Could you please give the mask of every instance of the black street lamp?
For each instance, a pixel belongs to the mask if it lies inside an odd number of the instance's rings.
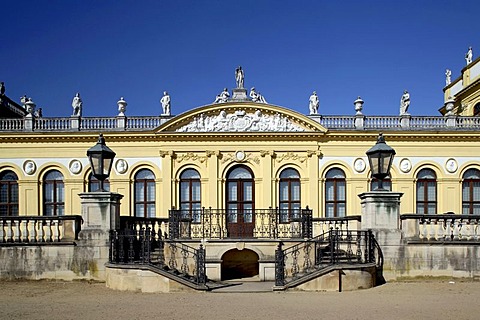
[[[99,191],[105,192],[104,187],[104,180],[108,178],[110,173],[114,158],[116,154],[110,148],[106,146],[105,141],[103,134],[100,134],[96,145],[87,150],[87,156],[89,159],[93,173],[93,176],[100,181]]]
[[[383,180],[389,175],[394,156],[396,154],[395,150],[386,144],[382,133],[380,133],[377,140],[376,144],[366,152],[369,162],[371,170],[371,174],[374,178],[378,179],[378,187],[374,190],[383,190]]]

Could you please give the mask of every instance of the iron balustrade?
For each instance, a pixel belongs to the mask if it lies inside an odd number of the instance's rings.
[[[235,210],[204,208],[197,210],[189,210],[173,209],[169,211],[169,235],[170,239],[226,239],[230,238],[253,239],[306,238],[311,238],[313,233],[312,222],[312,210],[307,207],[306,209],[290,210],[286,210],[277,208],[246,210],[243,211]]]
[[[375,239],[371,230],[346,230],[332,229],[312,239],[303,241],[289,248],[283,249],[283,243],[280,242],[275,254],[275,284],[280,287],[285,286],[292,282],[308,276],[327,267],[335,265],[349,265],[374,264],[380,270],[383,266],[383,255],[379,246]]]
[[[148,265],[167,272],[176,277],[180,277],[184,280],[199,286],[203,285],[207,282],[205,260],[205,250],[202,245],[197,249],[181,243],[164,239],[161,234],[150,228],[141,228],[140,230],[134,229],[110,230],[110,242],[109,263],[114,264],[139,265]]]
[[[0,216],[0,243],[21,243],[25,244],[29,243],[33,244],[55,242],[67,242],[77,240],[83,221],[82,217],[78,215],[68,215],[66,216]]]
[[[428,215],[422,214],[404,214],[400,216],[402,230],[407,240],[415,240],[437,242],[460,241],[478,241],[480,237],[479,233],[480,219],[480,215],[462,215],[451,213],[446,214],[432,214]]]

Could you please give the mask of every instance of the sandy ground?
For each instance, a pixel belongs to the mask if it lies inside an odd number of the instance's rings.
[[[187,293],[153,294],[114,291],[109,289],[102,283],[39,281],[1,281],[0,319],[156,319],[343,319],[480,319],[480,282],[418,282],[390,283],[376,288],[351,292],[314,292],[220,293]]]

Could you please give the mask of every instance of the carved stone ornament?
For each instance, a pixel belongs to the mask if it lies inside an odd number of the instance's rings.
[[[305,129],[293,123],[286,117],[280,114],[268,115],[262,114],[260,110],[257,110],[253,113],[247,113],[243,110],[238,110],[232,114],[227,114],[226,110],[221,110],[219,114],[215,116],[209,116],[202,114],[195,118],[189,123],[176,130],[178,132],[267,132],[271,131],[278,132],[305,131]]]
[[[246,159],[246,155],[244,151],[236,151],[235,154],[236,159],[241,162],[245,160]]]
[[[257,164],[261,163],[260,162],[260,157],[257,155],[252,154],[254,153],[247,153],[243,151],[237,151],[233,153],[224,153],[222,159],[222,163],[233,162],[245,162],[249,161],[254,162]]]
[[[307,161],[308,156],[299,156],[299,155],[292,152],[288,152],[280,155],[277,155],[276,160],[279,163],[283,161],[298,161],[302,163],[306,161]]]
[[[69,163],[69,169],[72,174],[78,174],[80,173],[82,169],[82,165],[80,161],[75,159]]]
[[[198,154],[191,152],[187,152],[189,153],[178,155],[177,154],[176,160],[179,164],[180,163],[184,161],[198,161],[201,163],[203,163],[207,161],[208,157],[207,155],[203,156],[199,156]]]
[[[412,166],[412,165],[409,159],[405,158],[400,161],[400,169],[403,173],[407,173],[411,170]]]
[[[361,158],[357,158],[354,162],[354,168],[357,173],[362,173],[366,169],[366,165],[365,161]]]
[[[26,174],[29,175],[33,175],[35,173],[36,169],[36,165],[34,161],[30,160],[26,160],[23,165],[23,169]]]
[[[128,164],[126,160],[122,159],[118,159],[115,163],[115,168],[116,172],[120,174],[124,174],[127,172],[128,168]]]
[[[457,161],[455,159],[451,158],[447,160],[445,164],[445,169],[450,173],[455,173],[457,171],[458,167]]]

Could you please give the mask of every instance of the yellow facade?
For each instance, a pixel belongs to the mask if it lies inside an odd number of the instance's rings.
[[[346,189],[346,215],[359,215],[361,211],[360,202],[357,195],[370,189],[368,162],[365,153],[375,142],[380,130],[329,130],[310,118],[290,110],[274,106],[234,102],[199,108],[178,118],[173,118],[158,128],[142,131],[103,131],[109,147],[117,153],[116,159],[124,159],[129,167],[123,174],[113,168],[110,177],[110,190],[123,195],[121,215],[134,215],[134,176],[141,169],[149,169],[155,174],[155,212],[157,217],[167,217],[169,208],[179,207],[179,184],[181,172],[189,167],[197,170],[201,177],[201,206],[221,209],[225,208],[226,177],[228,170],[237,165],[249,167],[254,176],[255,208],[279,207],[279,175],[284,168],[293,168],[299,172],[301,184],[301,208],[308,206],[313,210],[314,217],[325,217],[325,179],[328,169],[339,168],[345,173]],[[86,150],[95,144],[98,132],[72,132],[0,132],[0,139],[2,150],[0,171],[11,170],[18,176],[19,200],[19,215],[44,215],[42,203],[44,198],[42,186],[45,173],[52,169],[58,170],[64,177],[65,199],[65,214],[80,214],[79,193],[87,191],[88,177],[91,172],[86,155]],[[416,181],[418,172],[425,168],[433,169],[437,178],[437,213],[462,212],[462,178],[465,171],[472,168],[479,169],[480,133],[475,130],[464,131],[456,130],[444,131],[421,130],[383,130],[388,144],[397,151],[391,172],[392,190],[404,193],[401,204],[401,213],[416,213]],[[202,114],[217,114],[221,109],[232,115],[238,111],[252,112],[259,109],[265,114],[279,114],[305,130],[303,131],[269,132],[179,132],[175,130]],[[26,161],[34,161],[36,169],[31,175],[25,172]],[[81,163],[81,171],[74,174],[70,168],[72,162],[77,160]],[[399,168],[405,158],[411,163],[411,168]],[[241,151],[245,157],[241,159],[235,155]]]
[[[287,168],[296,170],[300,183],[299,206],[312,209],[314,218],[327,217],[327,173],[332,169],[340,169],[344,176],[344,193],[334,199],[344,201],[345,211],[341,215],[360,215],[361,209],[358,194],[370,190],[370,173],[365,152],[374,145],[379,132],[383,132],[388,144],[397,151],[391,172],[392,191],[403,192],[400,213],[418,213],[419,199],[418,182],[420,170],[429,169],[434,174],[435,192],[429,196],[437,213],[453,212],[462,214],[462,191],[465,172],[470,169],[480,169],[478,158],[480,151],[480,117],[473,117],[476,108],[480,109],[480,57],[462,69],[462,75],[444,88],[446,105],[440,109],[441,117],[414,117],[407,114],[390,117],[365,116],[360,112],[352,116],[337,116],[304,115],[287,108],[252,101],[246,98],[195,108],[179,116],[131,117],[120,114],[114,119],[93,119],[102,125],[91,126],[92,120],[74,116],[67,118],[36,118],[28,115],[16,119],[0,118],[0,174],[10,171],[16,175],[19,190],[18,215],[45,215],[45,175],[53,169],[61,173],[64,187],[64,214],[79,214],[81,210],[78,194],[87,191],[91,170],[85,152],[96,143],[99,132],[104,134],[108,146],[116,152],[116,160],[110,176],[110,190],[124,195],[120,214],[127,216],[135,216],[135,175],[142,169],[149,169],[154,175],[154,210],[156,217],[168,217],[169,209],[181,207],[180,176],[185,169],[195,169],[200,177],[200,204],[204,208],[226,209],[227,175],[234,166],[242,166],[248,169],[253,177],[254,206],[257,210],[280,207],[280,174]],[[11,106],[16,104],[4,95],[1,100]]]

